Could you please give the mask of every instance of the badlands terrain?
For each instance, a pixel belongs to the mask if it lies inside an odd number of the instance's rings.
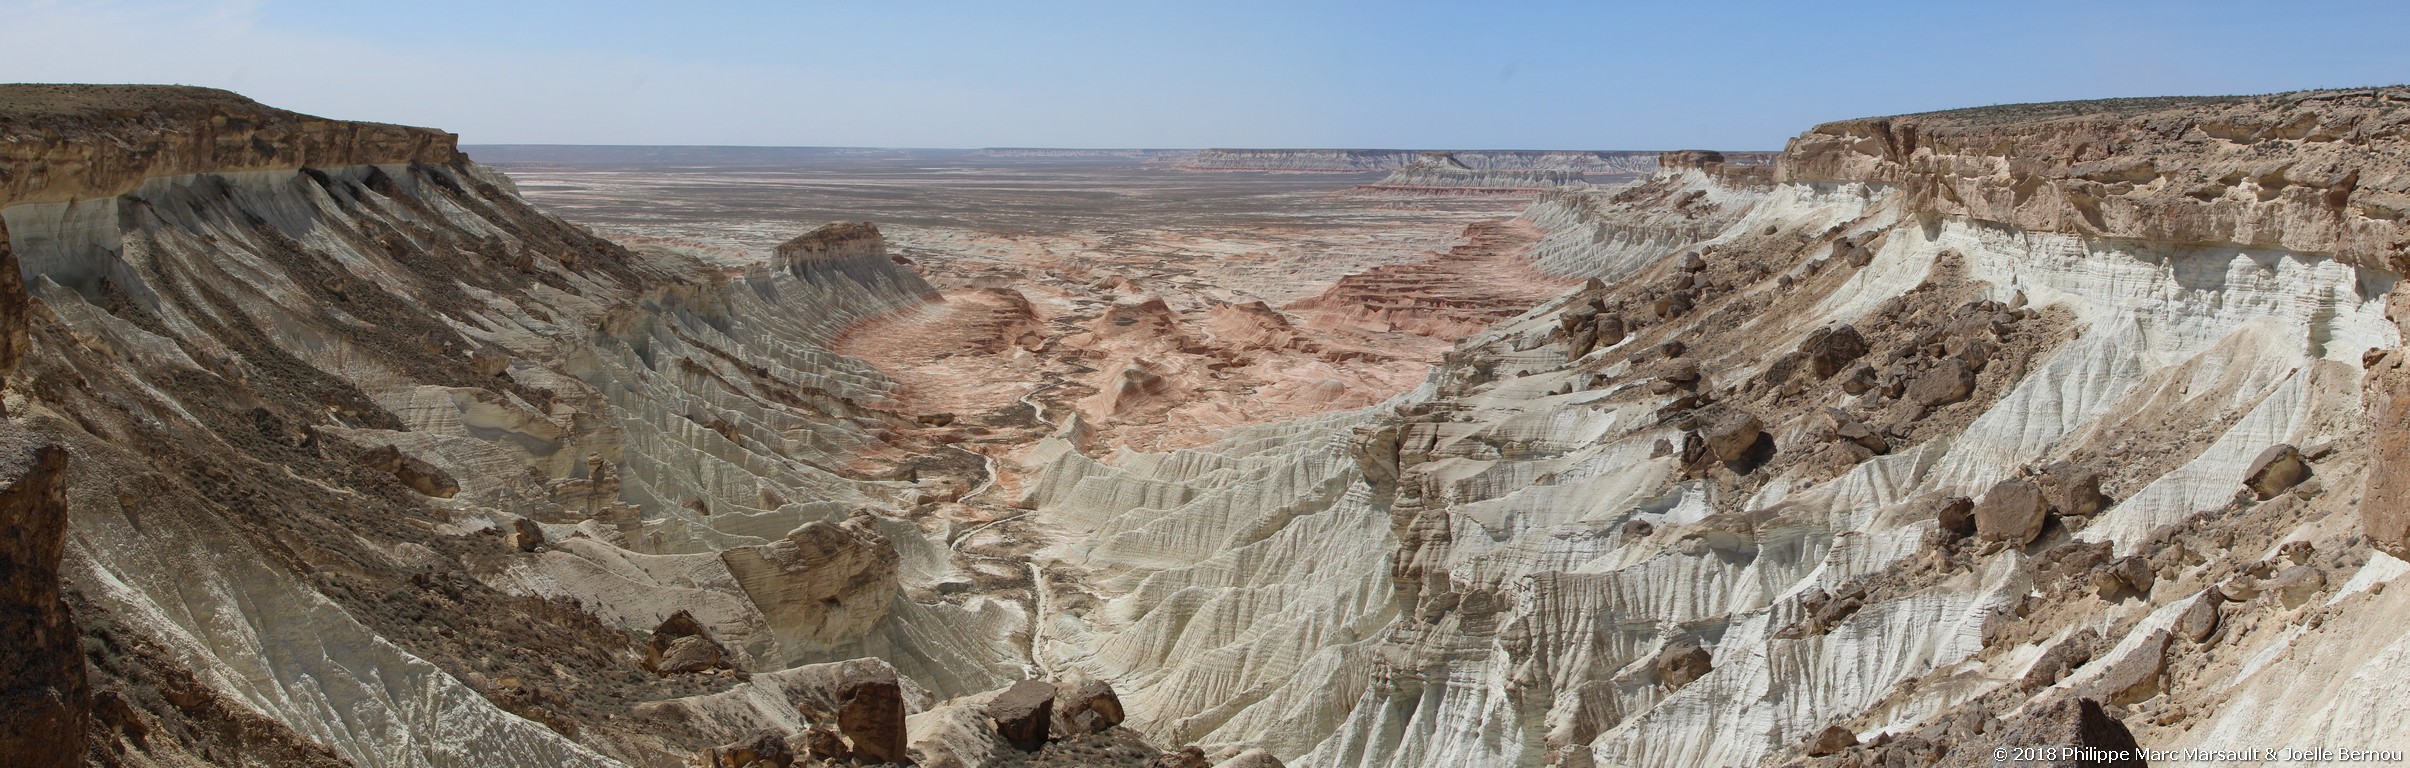
[[[1815,125],[1777,154],[1336,150],[982,151],[471,147],[440,131],[300,116],[211,89],[129,86],[0,86],[0,648],[0,752],[12,765],[639,766],[1596,766],[2104,764],[2000,749],[2178,750],[2151,763],[2211,763],[2181,750],[2409,749],[2410,589],[2389,589],[2410,556],[2410,289],[2398,286],[2410,244],[2410,89],[2019,105]]]

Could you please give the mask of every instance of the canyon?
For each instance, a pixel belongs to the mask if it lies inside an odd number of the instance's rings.
[[[2409,591],[2410,403],[2406,365],[2410,89],[1999,106],[1814,125],[1779,153],[1334,150],[950,150],[468,146],[443,131],[301,116],[222,91],[175,86],[5,86],[0,105],[0,637],[0,751],[18,765],[635,766],[1605,766],[2074,764],[1993,759],[1996,748],[2231,749],[2270,745],[2402,750]]]

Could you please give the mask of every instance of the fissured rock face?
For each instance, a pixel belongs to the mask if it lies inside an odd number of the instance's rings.
[[[2381,88],[2210,99],[2162,98],[2004,106],[1827,123],[1791,141],[1780,161],[1777,178],[1787,181],[1857,181],[1897,185],[1914,209],[2004,223],[2028,229],[2179,243],[2228,243],[2327,252],[2365,268],[2399,270],[2398,255],[2410,236],[2403,217],[2410,207],[2410,163],[2401,151],[2410,115],[2397,107],[2410,88]]]
[[[425,128],[324,119],[268,107],[228,91],[180,86],[121,86],[0,84],[0,206],[108,197],[127,192],[149,178],[196,173],[400,163],[449,163],[460,159],[456,135]]]
[[[81,765],[89,697],[78,631],[63,600],[58,574],[67,526],[65,450],[15,427],[0,425],[0,648],[7,649],[0,659],[0,755],[8,756],[8,765],[35,768]]]

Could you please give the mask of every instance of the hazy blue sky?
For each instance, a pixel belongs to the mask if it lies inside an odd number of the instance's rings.
[[[1817,121],[1995,103],[2137,95],[2248,93],[2410,81],[2410,2],[1988,2],[1393,3],[1225,0],[1203,3],[892,0],[849,2],[652,3],[423,0],[378,3],[257,1],[176,3],[0,0],[0,81],[175,82],[231,88],[270,104],[328,116],[430,125],[459,132],[467,143],[622,143],[921,146],[1338,146],[1484,148],[1771,149]]]

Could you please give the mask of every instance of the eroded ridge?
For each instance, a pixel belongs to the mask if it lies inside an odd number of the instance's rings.
[[[2383,750],[2403,737],[2374,724],[2395,674],[2399,521],[2394,487],[2401,329],[2386,318],[2401,266],[2389,208],[2404,93],[2388,88],[2226,100],[2060,105],[1843,122],[1802,135],[1767,176],[1686,155],[1630,188],[1549,191],[1525,215],[1548,229],[1532,257],[1542,269],[1599,279],[1460,344],[1427,386],[1384,407],[1244,433],[1194,451],[1121,457],[1110,465],[1066,455],[1044,473],[1037,512],[1081,533],[1043,553],[1087,574],[1075,597],[1098,607],[1060,625],[1064,660],[1119,683],[1138,729],[1165,739],[1264,746],[1296,765],[1469,765],[1986,764],[1995,745],[2186,748],[2312,733]]]

